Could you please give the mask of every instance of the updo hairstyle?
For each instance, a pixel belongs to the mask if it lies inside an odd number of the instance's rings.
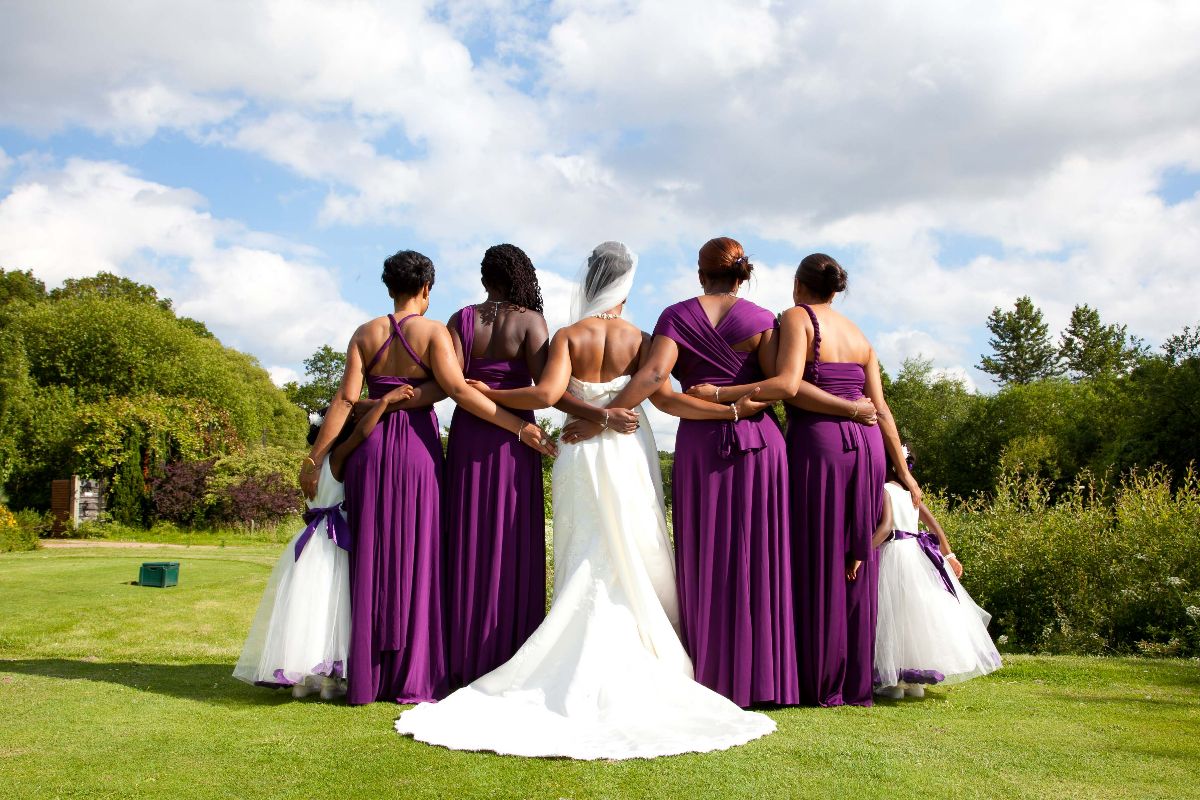
[[[412,250],[402,250],[387,258],[384,262],[382,281],[387,286],[390,296],[394,299],[416,295],[427,283],[431,288],[435,279],[435,270],[433,262],[423,254]]]
[[[794,279],[819,298],[828,298],[847,289],[848,277],[843,267],[831,256],[821,253],[815,253],[805,257],[800,263]]]
[[[750,278],[754,268],[740,243],[732,238],[718,237],[708,241],[700,248],[698,260],[699,269],[710,279],[744,281]]]

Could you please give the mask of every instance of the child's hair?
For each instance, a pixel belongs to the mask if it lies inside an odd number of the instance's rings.
[[[310,446],[314,445],[329,408],[328,406],[309,415],[310,426],[307,436],[307,441]],[[352,408],[350,415],[348,414],[341,430],[329,449],[334,449],[346,440],[352,433],[357,422],[357,416]]]

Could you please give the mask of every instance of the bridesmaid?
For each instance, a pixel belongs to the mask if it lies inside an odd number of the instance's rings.
[[[795,704],[798,700],[788,516],[786,451],[783,435],[772,413],[762,411],[742,419],[731,402],[721,420],[683,419],[679,426],[675,456],[673,523],[683,642],[693,660],[697,680],[743,707],[756,703]],[[685,390],[699,383],[718,385],[763,381],[758,397],[793,396],[800,382],[800,371],[765,381],[759,358],[773,350],[777,323],[772,313],[736,295],[753,268],[738,241],[722,237],[707,242],[699,251],[699,281],[704,294],[670,306],[660,315],[648,357],[622,393],[609,405],[629,409],[661,389],[672,372]]]
[[[447,654],[450,688],[456,689],[506,663],[545,617],[545,527],[541,460],[537,452],[522,445],[507,431],[459,406],[454,411],[446,451],[444,570],[444,593]],[[470,304],[454,314],[447,325],[466,378],[477,388],[505,390],[526,387],[541,374],[547,358],[548,329],[542,314],[542,299],[534,266],[525,252],[509,243],[488,248],[481,263],[481,277],[488,299],[477,306]],[[533,411],[515,411],[526,423],[534,423]]]
[[[449,691],[444,649],[441,574],[441,478],[443,459],[437,419],[431,403],[447,395],[476,415],[508,430],[517,440],[542,454],[554,450],[539,428],[502,409],[466,384],[449,332],[442,324],[425,318],[435,274],[433,262],[416,251],[401,251],[386,259],[382,278],[394,302],[394,313],[363,323],[351,338],[343,380],[301,475],[302,489],[311,494],[314,475],[353,402],[360,396],[364,377],[371,397],[378,398],[399,387],[408,386],[400,410],[388,414],[345,464],[345,505],[353,539],[350,569],[352,620],[347,670],[349,703],[362,704],[380,700],[408,703],[437,700]]]
[[[783,324],[800,331],[802,346],[798,349],[806,381],[848,402],[869,397],[878,416],[878,428],[863,423],[861,413],[848,418],[805,408],[801,400],[789,400],[787,440],[791,485],[792,538],[801,697],[803,703],[825,706],[872,704],[872,676],[877,600],[877,559],[870,542],[882,509],[886,454],[905,488],[911,491],[915,507],[922,494],[905,463],[895,423],[884,397],[876,353],[856,325],[831,307],[835,295],[847,288],[847,276],[840,264],[825,254],[812,254],[801,261],[794,280],[794,307],[783,314]]]

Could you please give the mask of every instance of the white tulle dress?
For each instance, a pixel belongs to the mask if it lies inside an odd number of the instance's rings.
[[[878,617],[874,664],[876,688],[955,683],[992,672],[1001,666],[1000,656],[986,629],[991,616],[975,603],[936,549],[936,540],[930,533],[918,531],[918,513],[907,490],[892,482],[885,484],[886,501],[891,503],[896,538],[882,544],[879,555]]]
[[[321,469],[315,497],[308,503],[307,526],[287,544],[271,574],[233,676],[252,684],[276,687],[304,685],[310,688],[329,688],[326,679],[341,680],[345,674],[350,627],[350,608],[347,551],[338,545],[337,539],[349,547],[348,531],[341,505],[344,495],[343,485],[332,476],[327,458]]]
[[[460,750],[486,750],[508,755],[606,759],[642,758],[725,749],[768,734],[777,726],[767,715],[747,711],[692,680],[692,665],[678,638],[678,610],[672,553],[664,517],[657,451],[648,425],[629,436],[609,431],[578,444],[564,444],[555,464],[553,478],[555,575],[553,604],[546,619],[511,660],[436,704],[421,704],[401,714],[394,728],[421,741]],[[606,383],[584,383],[572,378],[570,391],[596,405],[606,405],[630,379],[623,377]]]

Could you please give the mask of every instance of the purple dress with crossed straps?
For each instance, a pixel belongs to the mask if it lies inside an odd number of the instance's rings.
[[[871,542],[882,508],[886,463],[881,431],[877,426],[868,426],[842,417],[810,412],[788,405],[787,442],[791,490],[792,550],[796,597],[797,640],[802,702],[813,706],[872,705],[872,677],[876,623],[878,562]],[[852,400],[864,397],[865,371],[860,364],[845,362],[820,363],[820,327],[812,308],[803,304],[814,325],[813,358],[806,366],[804,380],[836,396]],[[864,561],[855,582],[848,582],[845,575],[847,558]]]
[[[452,418],[446,453],[443,562],[445,631],[450,688],[462,687],[508,661],[544,620],[546,583],[545,528],[541,458],[537,452],[519,442],[512,433],[457,407]],[[533,383],[525,359],[493,359],[473,357],[476,308],[468,305],[453,316],[448,325],[459,333],[463,348],[466,377],[480,381],[495,389],[522,388]],[[534,412],[508,409],[527,422],[534,422]]]
[[[443,456],[436,413],[431,406],[387,413],[345,464],[345,507],[353,538],[350,567],[351,631],[347,671],[349,704],[362,704],[378,701],[414,703],[439,699],[448,693],[443,636],[441,569],[441,484]],[[401,344],[416,364],[432,374],[406,340],[401,327],[410,317],[398,321],[390,314],[392,333],[366,368],[369,397],[379,398],[400,384],[419,384],[426,381],[370,372],[394,340]]]
[[[788,470],[784,438],[775,417],[769,411],[738,421],[680,420],[673,471],[673,524],[682,639],[694,663],[696,680],[745,707],[755,703],[795,704],[798,692],[787,496]],[[737,301],[715,327],[695,297],[665,309],[653,333],[676,341],[679,353],[673,373],[685,390],[695,384],[734,385],[758,381],[764,377],[755,354],[732,349],[736,344],[777,326],[774,314],[746,300]]]

